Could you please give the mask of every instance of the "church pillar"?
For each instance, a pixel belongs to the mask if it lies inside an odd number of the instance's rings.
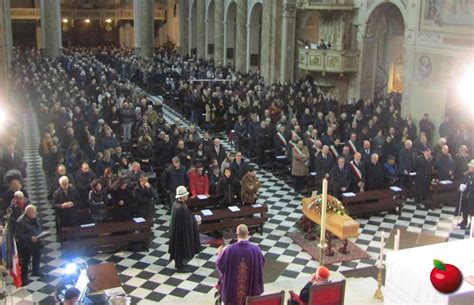
[[[294,0],[284,0],[283,6],[282,19],[282,33],[280,65],[280,82],[284,82],[287,80],[293,80],[294,76],[294,70],[295,66],[294,64],[296,51],[295,47],[296,35],[296,9]]]
[[[280,78],[281,53],[282,25],[281,5],[275,1],[271,0],[263,0],[262,23],[262,38],[261,61],[261,71],[264,78],[267,82],[272,82],[276,79]]]
[[[215,9],[214,14],[215,12],[214,19],[214,54],[215,64],[224,63],[224,1],[214,0]]]
[[[41,0],[41,6],[40,10],[41,14],[41,34],[42,48],[41,50],[45,56],[52,57],[59,57],[62,53],[62,42],[61,21],[60,2],[55,0]]]
[[[270,46],[271,42],[274,38],[271,32],[272,29],[271,24],[272,4],[272,0],[263,0],[262,19],[262,38],[261,61],[261,72],[265,80],[269,80],[270,76]]]
[[[179,35],[180,41],[179,39],[180,54],[183,56],[187,55],[189,51],[189,1],[185,0],[180,0],[179,3],[179,31],[180,31]]]
[[[11,36],[11,24],[7,26],[7,23],[11,23],[9,10],[9,4],[1,3],[0,6],[0,107],[4,105],[4,104],[9,98],[8,90],[9,90],[8,74],[10,63],[10,59],[11,45],[9,45],[9,40],[8,36],[12,37]],[[9,3],[9,0],[5,1]],[[7,32],[10,31],[10,33]]]
[[[235,64],[236,71],[245,72],[246,66],[247,36],[247,0],[237,0],[237,10],[236,25],[237,29],[236,29]]]
[[[134,0],[134,12],[135,48],[135,52],[138,56],[145,57],[151,57],[153,53],[154,29],[154,0]]]
[[[197,18],[196,22],[197,26],[197,57],[200,58],[205,58],[207,52],[206,51],[207,46],[206,45],[206,40],[205,38],[206,36],[205,19],[206,1],[204,0],[194,0],[198,2],[196,3],[197,7]]]

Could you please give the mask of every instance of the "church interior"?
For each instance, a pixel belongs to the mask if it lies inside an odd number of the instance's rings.
[[[0,304],[25,305],[31,304],[306,305],[467,305],[474,302],[474,0],[0,0],[0,215],[1,221]]]

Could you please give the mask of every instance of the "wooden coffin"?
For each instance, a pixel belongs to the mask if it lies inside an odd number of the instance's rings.
[[[343,215],[333,214],[327,213],[327,223],[326,228],[328,231],[342,240],[344,239],[353,238],[358,236],[359,223],[347,215]],[[302,202],[303,204],[303,214],[309,219],[315,223],[319,225],[321,218],[320,213],[309,209],[308,207],[312,200],[312,198],[303,198]]]

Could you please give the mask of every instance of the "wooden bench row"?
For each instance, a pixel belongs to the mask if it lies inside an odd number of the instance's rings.
[[[390,189],[386,189],[384,190],[375,190],[358,193],[352,197],[347,197],[343,195],[342,202],[346,211],[351,217],[360,216],[367,216],[388,211],[395,211],[400,214],[406,197],[406,191],[403,189],[397,192]]]
[[[235,229],[240,224],[245,224],[250,228],[256,228],[261,234],[263,231],[263,226],[268,219],[268,207],[265,205],[255,205],[239,206],[240,211],[233,212],[228,208],[211,209],[212,215],[204,216],[203,211],[194,211],[192,215],[200,215],[202,222],[199,227],[199,231],[202,233],[210,233],[222,230]]]

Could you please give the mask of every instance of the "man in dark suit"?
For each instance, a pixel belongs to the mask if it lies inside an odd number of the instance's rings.
[[[409,187],[409,174],[415,171],[416,156],[416,152],[412,147],[412,140],[406,140],[404,144],[404,148],[400,149],[398,156],[399,162],[400,182],[402,186],[406,188]]]
[[[238,120],[234,125],[234,130],[235,136],[234,141],[236,149],[239,150],[241,149],[240,145],[242,140],[248,136],[248,131],[247,124],[244,120],[243,116],[239,114],[238,119]]]
[[[315,159],[315,164],[316,176],[318,180],[318,181],[323,179],[324,178],[329,178],[329,174],[335,163],[333,158],[334,157],[329,154],[329,148],[326,144],[322,148],[321,153],[316,156]]]
[[[422,209],[426,209],[425,202],[428,193],[430,188],[432,178],[433,164],[433,159],[431,155],[431,149],[426,149],[421,156],[418,157],[416,163],[416,172],[415,189],[417,197],[416,200],[418,206]]]
[[[363,162],[361,153],[357,152],[354,156],[354,160],[350,161],[349,166],[350,164],[352,176],[351,177],[352,181],[351,186],[351,191],[355,193],[357,193],[364,190],[365,186],[366,173],[366,169],[367,163]]]
[[[362,160],[365,164],[369,164],[371,161],[371,157],[372,153],[370,141],[366,140],[364,141],[363,142],[363,147],[361,151],[361,154]]]
[[[230,166],[233,175],[236,180],[240,181],[246,172],[247,165],[248,163],[242,159],[242,153],[239,151],[237,151],[235,157]]]
[[[332,191],[333,195],[340,199],[341,199],[343,193],[349,191],[351,183],[351,173],[347,165],[343,156],[339,156],[337,161],[337,165],[333,167],[330,173],[330,184],[332,187]]]
[[[208,155],[208,159],[210,160],[215,159],[218,161],[219,165],[222,163],[226,156],[226,153],[224,147],[220,144],[220,140],[217,138],[215,138],[213,142],[214,142],[214,145],[213,146],[209,148]]]
[[[438,180],[453,180],[454,178],[455,163],[452,157],[449,153],[449,149],[447,145],[443,145],[442,149],[441,147],[441,152],[436,159],[436,167],[438,170]]]
[[[285,156],[287,151],[287,146],[289,139],[286,135],[285,129],[285,125],[279,125],[278,130],[274,135],[274,149],[275,147],[276,156]]]
[[[96,157],[97,153],[102,152],[101,146],[96,143],[96,138],[93,136],[89,136],[88,140],[88,144],[85,146],[83,150],[87,157],[87,160],[88,158],[90,164],[94,167],[96,161]]]
[[[8,144],[2,160],[2,164],[5,170],[7,171],[13,169],[15,169],[21,171],[22,175],[25,175],[25,171],[26,165],[23,161],[23,154],[16,150],[14,144]]]
[[[78,217],[77,213],[77,209],[83,207],[79,193],[75,188],[69,185],[69,180],[67,176],[62,176],[59,180],[60,187],[54,192],[52,201],[54,209],[58,211],[59,217],[60,222],[62,226],[73,226],[79,224],[80,219]]]

